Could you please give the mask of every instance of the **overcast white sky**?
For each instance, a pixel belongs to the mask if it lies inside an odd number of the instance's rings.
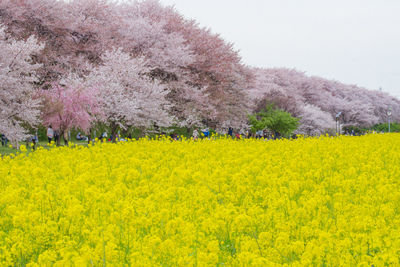
[[[373,89],[381,89],[400,98],[400,0],[241,0],[159,0],[165,5],[175,5],[176,9],[187,18],[193,18],[203,26],[211,28],[213,32],[218,33],[226,40],[233,43],[235,48],[239,50],[245,64],[262,67],[287,67],[305,71],[310,75],[316,75]]]

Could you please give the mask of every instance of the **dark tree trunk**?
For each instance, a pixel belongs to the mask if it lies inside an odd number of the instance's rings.
[[[67,146],[68,146],[68,133],[64,131],[63,136],[62,134],[64,141],[64,145]]]
[[[91,142],[92,136],[91,134],[92,130],[90,127],[88,134],[88,146]]]
[[[146,128],[142,126],[139,126],[138,128],[140,132],[140,137],[143,138],[145,137],[145,134]]]
[[[116,141],[116,136],[118,129],[118,125],[117,125],[114,123],[111,124],[111,128],[112,142],[115,143]]]
[[[59,131],[57,136],[56,145],[59,146],[61,145],[61,136],[65,135],[64,134],[64,131]]]

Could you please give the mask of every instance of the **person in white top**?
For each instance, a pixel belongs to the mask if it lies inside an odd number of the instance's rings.
[[[196,128],[193,132],[193,139],[196,140],[198,139],[199,133]]]
[[[54,136],[54,130],[53,130],[51,125],[50,125],[47,130],[48,143],[49,142],[50,144]]]

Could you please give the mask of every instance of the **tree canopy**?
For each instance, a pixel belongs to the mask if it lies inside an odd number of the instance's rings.
[[[101,121],[108,125],[117,124],[121,127],[136,125],[144,128],[152,124],[184,127],[205,126],[219,129],[249,127],[248,114],[258,113],[263,107],[266,101],[274,103],[276,107],[300,119],[296,133],[316,135],[335,127],[334,115],[342,111],[342,125],[372,126],[386,121],[386,111],[391,107],[394,121],[400,121],[400,100],[384,93],[317,77],[310,77],[299,71],[288,69],[270,69],[254,68],[244,65],[239,54],[231,44],[194,21],[183,17],[174,7],[164,6],[157,0],[131,1],[79,0],[66,1],[44,0],[1,0],[0,5],[0,73],[2,81],[0,95],[2,118],[0,122],[0,132],[18,140],[26,137],[26,129],[20,125],[26,123],[35,125],[46,120],[46,114],[40,113],[41,107],[60,102],[49,98],[49,94],[41,99],[36,98],[37,91],[50,89],[52,84],[60,89],[77,88],[99,106],[101,117],[91,112],[90,122]],[[96,89],[96,94],[82,92]],[[78,123],[72,127],[81,127]]]
[[[271,131],[276,135],[290,136],[297,128],[299,123],[298,124],[299,119],[294,117],[289,113],[282,110],[278,108],[274,107],[274,104],[267,104],[265,108],[261,111],[253,115],[250,115],[249,118],[251,128],[254,133],[257,131],[267,129]]]

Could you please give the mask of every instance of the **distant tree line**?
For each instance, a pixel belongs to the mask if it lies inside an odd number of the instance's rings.
[[[132,128],[157,130],[166,127],[183,127],[189,129],[196,127],[208,127],[221,130],[231,127],[235,129],[249,128],[253,119],[260,120],[257,127],[270,126],[276,122],[260,118],[268,114],[287,119],[286,112],[297,119],[295,133],[317,135],[335,127],[335,114],[342,112],[340,124],[367,127],[387,121],[386,111],[391,107],[393,121],[400,121],[400,100],[387,94],[317,77],[310,77],[299,71],[288,69],[264,69],[248,67],[243,64],[237,51],[217,34],[199,26],[197,22],[185,18],[172,7],[165,7],[155,0],[128,2],[120,2],[84,0],[65,1],[45,0],[1,0],[0,5],[0,133],[4,134],[11,140],[23,140],[28,134],[41,125],[47,126],[51,124],[63,136],[72,129],[79,129],[89,134],[99,125],[106,125],[112,134]],[[274,103],[274,108],[265,109],[266,103]]]

